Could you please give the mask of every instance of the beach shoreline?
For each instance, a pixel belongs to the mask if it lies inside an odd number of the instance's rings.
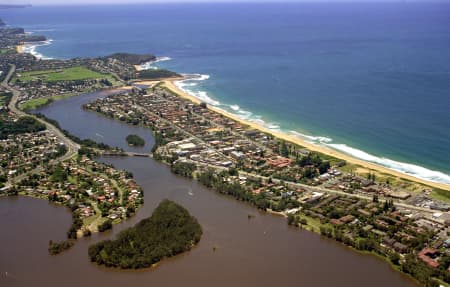
[[[136,71],[140,72],[141,71],[145,69],[140,65],[133,65],[133,67],[134,67]]]
[[[16,48],[16,52],[20,54],[24,53],[24,46],[23,44],[21,45],[17,45]]]
[[[302,139],[284,133],[271,130],[259,124],[245,120],[233,114],[221,109],[208,105],[209,109],[220,114],[250,127],[261,131],[283,140],[288,141],[313,151],[344,160],[349,163],[358,165],[364,168],[369,172],[374,171],[390,175],[401,178],[435,188],[442,189],[450,192],[450,185],[430,181],[413,176],[373,163],[362,160],[326,147],[310,143]],[[168,79],[170,80],[163,80],[164,86],[181,97],[189,100],[199,105],[202,101],[194,96],[190,95],[178,87],[175,83],[181,79]]]

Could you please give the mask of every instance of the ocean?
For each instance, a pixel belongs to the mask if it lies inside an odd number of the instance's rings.
[[[96,57],[117,52],[154,53],[162,60],[152,65],[198,76],[194,80],[177,83],[179,87],[209,103],[246,119],[260,123],[271,129],[292,134],[317,144],[324,145],[359,158],[428,180],[450,184],[450,3],[403,3],[336,3],[222,4],[161,4],[94,6],[39,6],[23,9],[0,10],[0,17],[10,25],[24,27],[28,33],[45,34],[50,40],[35,46],[28,46],[27,50],[42,58]]]

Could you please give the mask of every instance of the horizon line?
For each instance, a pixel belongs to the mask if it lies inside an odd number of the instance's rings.
[[[308,4],[344,4],[348,3],[357,4],[380,4],[395,3],[399,4],[422,3],[441,3],[446,4],[450,3],[450,0],[373,0],[367,0],[369,1],[361,0],[284,0],[280,1],[272,0],[240,0],[236,1],[230,0],[221,0],[217,1],[205,0],[189,0],[185,1],[175,0],[163,0],[145,1],[147,2],[139,1],[109,2],[94,0],[89,2],[67,3],[54,3],[50,2],[36,3],[0,3],[0,6],[81,6],[104,5],[124,5],[155,4],[159,5],[172,4],[294,4],[298,3],[299,4],[303,3]]]

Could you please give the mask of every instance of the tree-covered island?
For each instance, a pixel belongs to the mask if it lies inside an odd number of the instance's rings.
[[[201,227],[195,218],[191,216],[187,210],[181,206],[169,200],[163,200],[154,211],[151,217],[142,220],[135,226],[121,232],[115,240],[106,240],[90,246],[88,252],[91,261],[109,267],[116,267],[124,269],[136,269],[149,267],[165,258],[174,256],[181,253],[189,250],[200,241],[202,233]]]
[[[138,146],[140,147],[145,145],[145,140],[139,136],[134,134],[131,134],[126,137],[126,142],[127,140],[128,145],[133,146]]]

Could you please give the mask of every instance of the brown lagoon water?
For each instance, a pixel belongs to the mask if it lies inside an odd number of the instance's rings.
[[[247,205],[209,190],[192,181],[174,176],[167,167],[149,158],[104,157],[99,160],[133,172],[138,183],[144,188],[145,204],[132,219],[114,227],[113,231],[94,235],[88,239],[80,239],[72,249],[58,256],[48,256],[47,245],[49,240],[63,240],[70,225],[70,214],[66,208],[52,205],[45,201],[26,197],[0,198],[0,286],[170,286],[359,286],[416,286],[411,280],[390,268],[388,264],[372,256],[358,254],[344,246],[310,232],[289,227],[284,218],[262,213]],[[87,252],[88,246],[96,241],[110,238],[121,230],[150,215],[159,202],[166,197],[183,205],[198,219],[204,230],[204,234],[198,246],[189,252],[163,262],[156,268],[140,271],[123,271],[106,269],[89,263]],[[146,138],[148,144],[140,150],[150,150],[152,141],[150,132],[144,128],[128,126],[81,109],[80,105],[106,93],[85,95],[57,102],[39,111],[59,121],[62,127],[78,136],[101,140],[111,145],[128,148],[124,139],[127,134],[136,133]],[[249,221],[248,214],[256,215]]]

